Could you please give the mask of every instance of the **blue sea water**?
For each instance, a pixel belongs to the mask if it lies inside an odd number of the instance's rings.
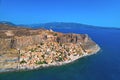
[[[97,28],[81,27],[83,28],[78,28],[60,29],[54,29],[52,30],[66,33],[80,33],[84,34],[85,33],[89,35],[94,41],[100,45],[101,49],[101,51],[97,54],[90,56],[82,58],[72,63],[65,65],[57,67],[52,67],[41,69],[29,71],[12,72],[4,73],[0,74],[0,80],[120,80],[120,30],[116,29],[111,29]]]

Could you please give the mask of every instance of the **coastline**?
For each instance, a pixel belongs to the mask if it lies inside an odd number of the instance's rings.
[[[58,62],[49,64],[42,64],[34,67],[30,67],[18,68],[10,69],[6,69],[0,70],[0,73],[13,72],[26,71],[32,70],[45,68],[55,66],[60,66],[68,64],[73,62],[81,58],[85,57],[96,54],[100,51],[100,47],[96,44],[96,48],[97,48],[95,51],[88,54],[89,53],[83,53],[83,55],[77,56],[79,55],[75,56],[71,56],[74,57],[70,60],[62,62]],[[19,65],[19,67],[20,67],[20,66]]]
[[[23,28],[17,29],[19,28],[14,28],[9,25],[3,25],[5,24],[1,25],[3,28],[0,33],[1,34],[0,39],[0,46],[3,46],[1,47],[0,48],[0,73],[5,72],[17,71],[26,70],[30,70],[47,67],[54,66],[59,66],[70,63],[76,60],[86,56],[92,55],[98,52],[100,49],[99,45],[94,42],[88,35],[89,34],[82,34],[68,33],[66,34],[58,32],[54,32],[54,31],[50,29],[50,30],[39,29],[37,30]],[[6,31],[6,27],[8,28]],[[5,31],[4,29],[5,27]]]

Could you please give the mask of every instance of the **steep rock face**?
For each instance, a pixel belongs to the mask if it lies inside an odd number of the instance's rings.
[[[92,54],[90,53],[95,53],[101,48],[86,34],[65,34],[57,32],[55,32],[51,30],[45,30],[41,29],[35,30],[23,28],[18,28],[20,29],[13,27],[14,28],[10,28],[6,25],[3,25],[7,27],[4,28],[3,26],[2,28],[0,31],[0,72],[3,72],[4,70],[8,71],[12,69],[13,70],[19,69],[20,62],[20,53],[28,53],[27,56],[32,57],[29,55],[33,55],[31,54],[33,52],[36,51],[34,54],[37,54],[33,56],[37,56],[36,57],[46,54],[47,57],[49,53],[53,53],[53,52],[57,55],[51,54],[52,57],[56,56],[59,58],[55,58],[55,59],[60,59],[58,60],[62,59],[58,56],[61,54],[63,56],[64,56],[72,54],[71,52],[73,51],[73,55],[79,54],[80,56],[83,53]],[[48,59],[46,56],[46,61],[48,62],[52,62],[51,58],[49,57]],[[68,59],[65,56],[64,60]],[[29,48],[31,50],[29,51],[28,50]],[[43,51],[42,53],[39,51]],[[54,51],[51,50],[55,49],[54,50]],[[39,52],[37,52],[38,49]],[[37,50],[36,48],[37,45]],[[57,51],[55,50],[58,49]],[[62,48],[62,53],[61,51]],[[48,48],[50,49],[47,49]],[[40,57],[39,58],[40,60]]]
[[[58,36],[57,39],[58,42],[65,43],[75,43],[84,42],[84,40],[83,35],[85,37],[87,36],[83,34],[79,35],[81,34],[63,34],[62,36]]]
[[[29,36],[15,37],[14,40],[14,44],[15,44],[14,48],[17,48],[22,49],[22,48],[32,45],[30,46],[35,45],[36,45],[40,43],[43,39],[43,36],[39,35],[31,35],[33,36]]]
[[[92,49],[94,45],[95,47],[96,45],[96,43],[90,39],[90,37],[86,34],[64,34],[55,32],[49,33],[49,31],[44,31],[36,35],[25,36],[27,35],[23,36],[14,36],[7,38],[0,38],[0,47],[1,45],[0,50],[14,49],[12,48],[17,49],[22,49],[26,47],[32,45],[30,46],[40,44],[40,42],[47,41],[51,41],[61,43],[66,43],[81,44],[84,48],[85,49]],[[16,35],[15,33],[14,35]]]
[[[50,35],[46,32],[48,31],[44,31],[47,33],[45,34],[41,33],[41,34],[26,36],[15,36],[8,38],[0,38],[0,46],[3,46],[1,47],[0,48],[0,50],[13,49],[11,48],[17,49],[21,49],[28,46],[32,45],[36,45],[43,41],[53,41],[53,42],[55,41],[59,43],[70,43],[77,44],[81,43],[82,47],[83,45],[85,49],[89,49],[91,45],[92,47],[97,44],[91,40],[88,36],[87,34],[69,34],[55,33],[57,35],[55,36],[53,31],[52,35]]]

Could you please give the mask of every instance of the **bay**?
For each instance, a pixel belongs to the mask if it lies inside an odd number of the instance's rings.
[[[0,73],[0,80],[120,80],[120,30],[118,29],[114,29],[96,28],[87,27],[75,28],[73,27],[68,29],[64,28],[56,28],[52,30],[65,33],[77,33],[88,34],[96,43],[100,45],[101,49],[101,51],[97,53],[97,54],[82,58],[73,62],[72,63],[57,67],[52,67],[35,70],[29,71],[10,72],[4,73]]]

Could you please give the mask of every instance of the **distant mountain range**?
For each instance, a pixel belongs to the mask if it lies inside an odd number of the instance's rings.
[[[17,26],[11,22],[5,21],[1,21],[0,24],[8,25],[13,26]]]
[[[19,26],[10,22],[2,21],[2,22],[0,22],[0,30],[16,30],[17,29],[19,30],[19,29],[28,29],[28,28],[25,27],[23,26]],[[31,29],[29,28],[29,29]]]
[[[77,23],[73,23],[59,22],[55,22],[47,23],[33,24],[19,24],[19,25],[9,22],[5,21],[1,21],[0,24],[4,24],[13,26],[22,27],[30,28],[37,29],[42,28],[49,29],[53,29],[51,28],[56,29],[69,29],[73,28],[78,29],[87,27],[88,28],[96,28],[107,29],[111,29],[111,27],[104,27],[89,25]],[[112,30],[113,28],[116,29],[120,29],[120,28],[114,28],[113,26]]]

